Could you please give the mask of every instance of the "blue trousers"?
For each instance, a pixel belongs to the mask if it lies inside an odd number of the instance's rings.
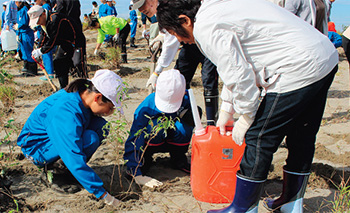
[[[53,57],[53,52],[55,52],[56,48],[53,49],[47,53],[42,55],[43,62],[44,66],[45,69],[48,74],[54,74]]]
[[[87,129],[83,133],[82,137],[83,147],[83,151],[86,156],[87,161],[90,159],[100,145],[102,140],[109,134],[101,128],[106,124],[106,120],[102,118],[98,117],[93,117]],[[36,147],[36,151],[30,156],[26,156],[31,160],[32,160],[34,164],[41,167],[47,164],[57,161],[60,157],[58,152],[53,145],[54,140],[50,140],[44,144],[40,147]]]
[[[315,145],[316,135],[320,126],[326,102],[328,91],[338,67],[337,65],[327,76],[317,82],[303,88],[293,91],[285,93],[267,93],[259,107],[254,121],[245,136],[246,148],[240,166],[241,172],[244,176],[259,180],[266,180],[272,160],[273,156],[285,136],[288,153],[285,169],[292,172],[306,173],[310,171],[315,149]]]
[[[130,38],[134,38],[136,34],[137,26],[137,20],[135,21],[131,21],[130,24],[131,29],[130,32]]]
[[[20,32],[19,34],[20,46],[20,50],[22,54],[22,58],[24,61],[33,62],[35,62],[34,61],[31,56],[32,50],[33,52],[34,42],[34,34],[33,32],[29,33],[25,32]]]

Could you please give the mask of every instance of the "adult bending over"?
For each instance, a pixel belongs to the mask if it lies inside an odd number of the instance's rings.
[[[329,88],[337,71],[338,53],[330,40],[309,24],[282,8],[270,2],[263,0],[252,0],[248,1],[234,0],[160,0],[157,10],[157,16],[160,26],[175,36],[181,41],[187,43],[196,43],[202,51],[217,67],[218,72],[224,84],[221,97],[222,101],[221,110],[217,124],[220,128],[220,133],[225,134],[225,125],[232,120],[235,112],[241,116],[235,123],[232,132],[232,138],[238,144],[242,144],[245,138],[246,147],[237,177],[235,197],[231,205],[225,209],[212,212],[257,212],[257,206],[271,163],[274,154],[285,136],[289,153],[284,168],[283,188],[281,197],[275,200],[267,199],[264,205],[269,209],[279,209],[289,212],[293,209],[298,212],[302,212],[302,202],[310,171],[315,148],[315,138],[320,126]]]

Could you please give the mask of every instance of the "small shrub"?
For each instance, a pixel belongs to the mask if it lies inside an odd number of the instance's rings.
[[[118,68],[120,67],[121,51],[119,47],[114,48],[113,46],[112,48],[108,48],[107,54],[106,55],[105,60]]]
[[[330,201],[331,205],[331,211],[335,213],[337,213],[350,212],[350,187],[348,183],[349,182],[349,178],[346,182],[343,178],[340,184],[337,186],[336,187],[338,191],[335,192],[334,197],[334,201]]]
[[[6,107],[13,106],[15,103],[16,92],[18,92],[14,88],[9,86],[3,85],[4,86],[0,86],[0,99],[4,106]]]

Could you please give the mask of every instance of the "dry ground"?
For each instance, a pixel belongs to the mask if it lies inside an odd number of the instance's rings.
[[[6,107],[0,102],[0,136],[2,140],[10,129],[4,127],[7,121],[13,119],[13,124],[19,130],[11,135],[11,143],[0,145],[0,153],[4,154],[0,159],[0,168],[13,182],[10,191],[5,193],[1,188],[0,199],[0,212],[9,212],[16,209],[16,205],[13,200],[17,200],[19,212],[56,212],[60,211],[68,212],[205,212],[210,209],[221,208],[228,204],[213,204],[196,201],[191,192],[190,177],[180,171],[176,171],[169,168],[169,156],[165,154],[159,155],[155,160],[155,165],[151,168],[150,175],[165,183],[162,187],[152,190],[139,187],[125,178],[123,164],[121,159],[123,146],[111,138],[99,148],[90,161],[89,164],[104,181],[106,189],[123,201],[119,209],[113,209],[97,199],[85,190],[72,194],[63,194],[45,186],[39,179],[40,171],[24,158],[16,144],[16,136],[32,111],[43,99],[53,93],[49,84],[39,80],[39,77],[25,78],[20,75],[19,71],[23,62],[12,61],[7,58],[2,60],[2,69],[14,76],[13,81],[5,84],[17,90],[14,106]],[[342,178],[349,178],[350,130],[349,126],[350,108],[350,89],[348,65],[339,48],[341,54],[338,72],[330,90],[323,122],[317,138],[316,151],[311,175],[306,192],[304,206],[305,212],[330,212],[330,203],[334,197],[335,188],[334,184],[339,184]],[[92,53],[95,45],[96,32],[88,30],[85,33],[88,41],[87,48],[90,79],[97,69],[104,68],[115,70],[130,86],[129,96],[124,103],[124,118],[117,115],[107,117],[108,121],[126,120],[126,130],[130,127],[133,117],[133,112],[142,100],[147,96],[148,92],[144,87],[149,75],[149,67],[153,66],[149,56],[145,39],[137,39],[138,49],[128,49],[129,64],[122,64],[120,68],[98,57],[93,57]],[[275,155],[267,183],[265,187],[264,197],[277,195],[281,192],[282,170],[287,154],[286,148],[281,147]],[[204,108],[200,72],[196,72],[192,85],[196,98],[197,104]],[[268,212],[261,207],[261,201],[259,208],[260,212]],[[58,86],[58,81],[54,78],[54,83]],[[189,160],[191,154],[189,150],[188,156]]]

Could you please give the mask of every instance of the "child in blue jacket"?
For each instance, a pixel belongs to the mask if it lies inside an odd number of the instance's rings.
[[[119,201],[108,193],[103,187],[103,183],[99,176],[87,165],[88,161],[100,145],[106,134],[103,128],[107,121],[99,116],[106,116],[112,114],[116,107],[122,113],[120,98],[121,98],[120,91],[124,86],[120,77],[110,70],[98,70],[95,75],[91,80],[83,79],[78,79],[74,81],[65,88],[48,97],[35,108],[26,122],[17,140],[17,145],[20,146],[22,151],[26,157],[39,167],[46,167],[61,159],[69,171],[75,178],[88,192],[92,193],[98,198],[103,199],[109,205],[117,206]]]
[[[28,76],[33,76],[37,75],[37,65],[33,59],[32,60],[31,54],[33,50],[34,44],[34,31],[30,28],[29,23],[29,17],[27,13],[30,8],[30,6],[27,2],[23,2],[17,1],[15,2],[18,8],[17,17],[17,23],[18,24],[14,25],[17,31],[21,53],[22,53],[22,58],[24,62],[24,66],[22,70],[23,75]]]
[[[190,167],[185,154],[188,150],[192,135],[193,128],[193,124],[188,117],[192,118],[189,97],[185,90],[186,84],[184,76],[177,70],[173,69],[161,73],[157,81],[156,92],[151,94],[139,105],[134,114],[134,119],[129,136],[125,143],[125,152],[124,157],[126,163],[128,174],[134,177],[136,183],[150,187],[162,185],[162,183],[155,179],[144,175],[150,168],[152,161],[152,154],[159,152],[170,152],[170,160],[171,166],[175,169],[179,169],[188,173],[190,172]],[[168,129],[166,133],[162,130],[153,138],[146,137],[144,132],[137,136],[137,132],[143,129],[150,135],[153,126],[157,125],[160,121],[158,120],[164,116],[175,121],[175,129]]]

